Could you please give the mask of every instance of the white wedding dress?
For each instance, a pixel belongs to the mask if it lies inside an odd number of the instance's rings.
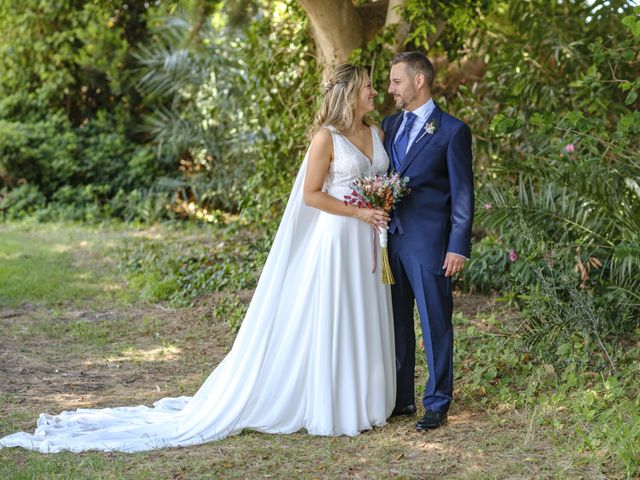
[[[307,162],[305,158],[296,180],[282,220],[247,313],[230,352],[215,369],[193,397],[164,398],[154,403],[154,407],[140,406],[65,411],[58,415],[40,414],[34,435],[21,432],[0,439],[0,448],[18,446],[43,452],[99,450],[132,452],[205,443],[248,429],[271,433],[289,433],[304,429],[315,435],[352,435],[385,424],[394,407],[396,389],[393,326],[389,287],[381,283],[379,267],[372,275],[374,258],[371,227],[357,219],[327,213],[303,205],[302,188]],[[324,186],[329,194],[339,199],[350,192],[349,184],[358,177],[386,171],[389,161],[377,131],[372,128],[374,151],[372,162],[344,137],[328,126],[333,133],[334,155]]]

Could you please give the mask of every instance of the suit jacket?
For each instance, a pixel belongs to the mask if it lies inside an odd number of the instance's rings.
[[[428,134],[423,126],[420,133],[409,149],[399,169],[400,175],[410,177],[409,186],[412,192],[400,201],[392,215],[390,226],[391,237],[390,242],[397,253],[409,255],[417,260],[432,273],[441,275],[445,254],[451,252],[469,257],[471,249],[471,232],[474,209],[471,133],[469,127],[460,120],[442,111],[437,104],[425,125],[434,120],[437,125],[436,133]],[[384,118],[382,126],[385,135],[384,146],[391,159],[394,138],[402,121],[402,112]]]

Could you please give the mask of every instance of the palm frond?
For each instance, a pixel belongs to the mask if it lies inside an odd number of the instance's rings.
[[[191,147],[202,137],[202,133],[200,129],[192,123],[188,121],[179,113],[173,110],[160,106],[144,117],[145,125],[145,129],[155,140],[160,158],[164,157],[173,159],[181,157],[187,149]]]

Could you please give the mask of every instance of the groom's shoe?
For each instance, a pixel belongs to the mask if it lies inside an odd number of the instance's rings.
[[[417,410],[415,405],[411,404],[403,406],[396,406],[393,411],[391,415],[392,417],[395,416],[404,416],[413,415],[415,414]]]
[[[447,412],[440,412],[429,410],[427,410],[424,415],[416,424],[416,430],[421,431],[428,430],[437,428],[447,423]]]

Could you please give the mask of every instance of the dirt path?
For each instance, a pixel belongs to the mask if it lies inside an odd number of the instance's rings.
[[[177,310],[159,306],[120,308],[100,312],[63,308],[54,310],[26,305],[17,309],[0,309],[0,368],[2,435],[18,430],[33,431],[37,414],[78,408],[146,404],[165,396],[192,394],[229,348],[233,338],[224,325],[208,317],[209,305]],[[161,478],[228,478],[205,475],[212,472],[236,478],[291,478],[292,473],[305,478],[605,478],[576,464],[575,459],[562,458],[548,441],[543,431],[531,425],[525,412],[488,413],[465,405],[453,405],[449,426],[428,434],[414,432],[412,418],[391,419],[389,426],[354,438],[316,438],[301,433],[290,436],[273,436],[250,433],[208,445],[138,455],[154,463]],[[136,464],[135,455],[107,454],[119,458],[137,472],[143,464]],[[465,308],[473,309],[486,303],[488,299],[470,298]],[[41,462],[56,461],[56,456],[42,457]],[[564,470],[576,475],[559,475]]]

